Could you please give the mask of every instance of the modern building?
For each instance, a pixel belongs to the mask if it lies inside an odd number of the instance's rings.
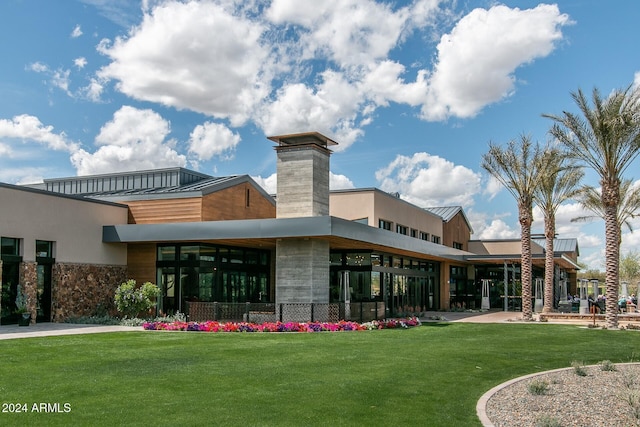
[[[11,202],[0,205],[0,219],[3,323],[10,320],[18,282],[29,292],[32,316],[44,321],[62,321],[70,317],[95,314],[111,308],[114,289],[127,278],[158,284],[163,292],[157,307],[161,312],[187,312],[193,319],[242,317],[254,320],[336,320],[340,318],[366,319],[453,308],[480,308],[484,281],[490,281],[493,307],[500,307],[505,293],[501,283],[516,283],[519,279],[519,241],[490,242],[470,240],[472,229],[461,207],[421,208],[375,188],[329,191],[329,161],[334,141],[316,132],[270,137],[276,146],[278,182],[277,202],[247,175],[216,177],[180,168],[51,179],[34,188],[1,184],[0,197]],[[563,281],[574,287],[578,252],[576,239],[557,241],[556,264],[558,289]],[[544,252],[543,246],[535,245],[534,263]]]

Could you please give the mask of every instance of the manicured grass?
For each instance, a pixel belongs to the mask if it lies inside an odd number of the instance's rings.
[[[0,394],[3,404],[27,403],[28,413],[0,413],[0,425],[106,425],[174,426],[178,425],[283,426],[321,425],[340,426],[376,425],[480,426],[475,413],[476,402],[485,391],[506,380],[532,372],[570,366],[575,359],[587,365],[610,359],[613,363],[635,361],[640,358],[640,336],[637,331],[607,331],[560,325],[431,323],[414,329],[331,333],[251,334],[240,333],[140,332],[68,336],[0,341]],[[70,404],[70,413],[31,413],[34,402]]]

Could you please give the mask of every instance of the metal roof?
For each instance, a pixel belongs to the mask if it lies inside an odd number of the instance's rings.
[[[448,207],[428,207],[423,209],[441,217],[445,222],[449,222],[452,219],[459,213],[461,213],[471,233],[473,234],[473,229],[461,206],[452,206]]]

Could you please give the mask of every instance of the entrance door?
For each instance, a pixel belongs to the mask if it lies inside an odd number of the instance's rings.
[[[174,314],[179,311],[181,311],[181,297],[178,283],[176,281],[175,267],[164,267],[158,269],[158,282],[161,289],[161,298],[159,310],[165,314]]]
[[[7,261],[3,256],[2,273],[2,285],[1,300],[0,304],[1,308],[0,317],[0,324],[4,324],[17,323],[18,317],[15,313],[16,307],[15,303],[17,294],[17,285],[19,281],[19,262],[13,262]]]

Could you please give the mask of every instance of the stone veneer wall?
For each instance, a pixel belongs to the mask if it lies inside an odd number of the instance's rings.
[[[31,315],[31,324],[35,324],[37,314],[37,310],[36,306],[37,302],[37,288],[38,284],[37,279],[37,262],[21,262],[19,268],[19,283],[23,286],[23,290],[27,296],[27,308]]]
[[[115,291],[118,286],[127,280],[127,267],[118,265],[103,265],[69,264],[56,263],[53,267],[52,276],[52,322],[62,322],[69,318],[83,316],[100,315],[108,313],[112,315],[116,315],[114,300]]]

